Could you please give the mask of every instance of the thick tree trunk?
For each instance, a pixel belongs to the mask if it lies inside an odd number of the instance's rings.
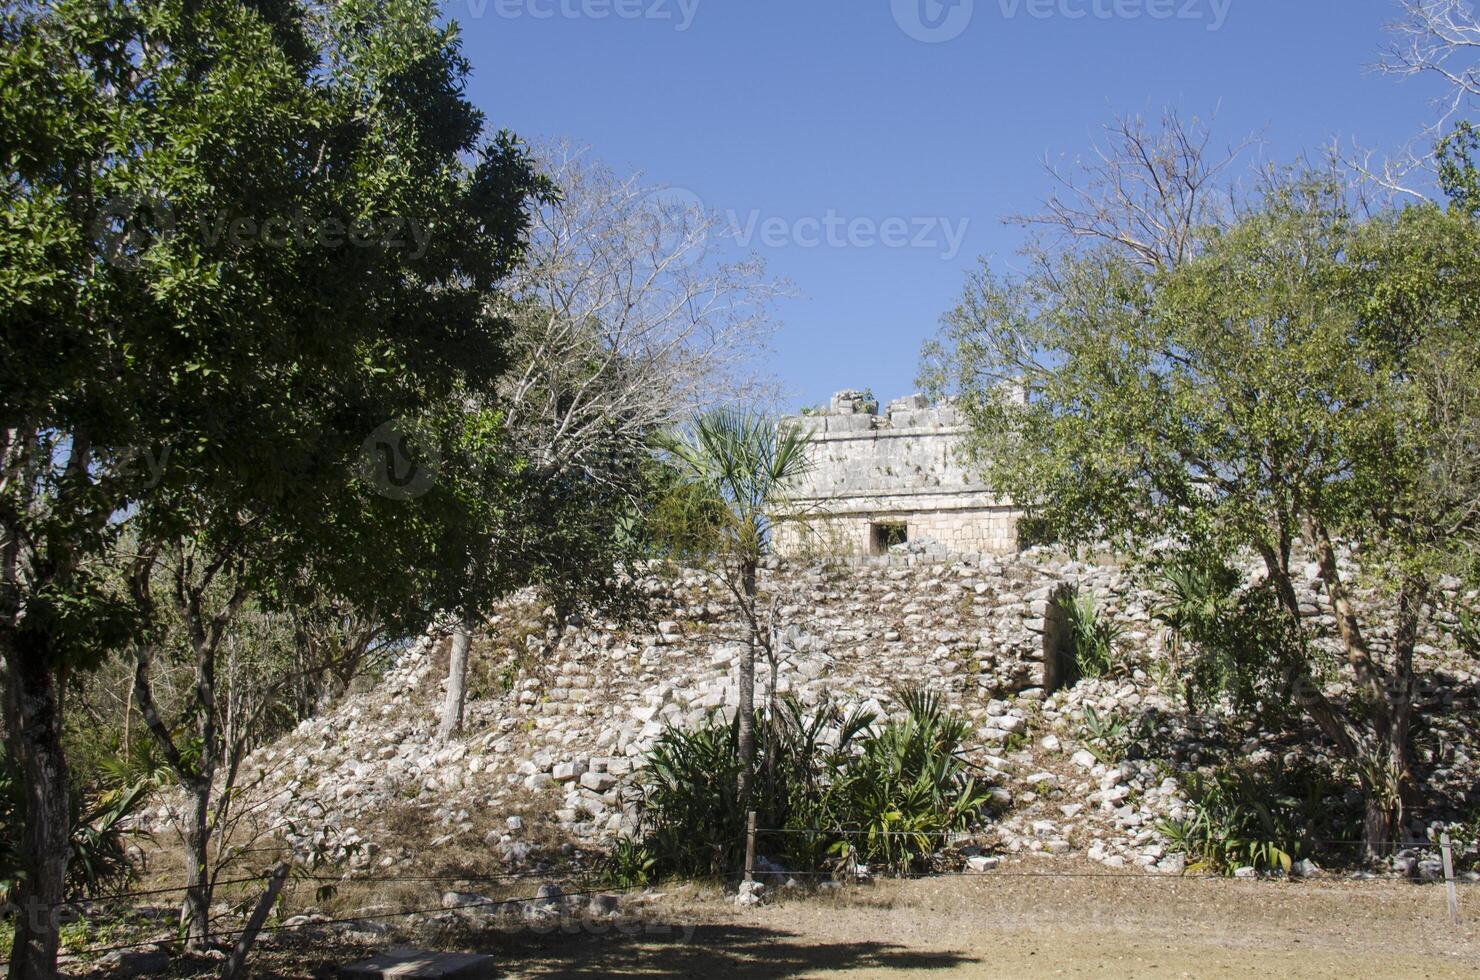
[[[462,728],[466,692],[466,676],[469,650],[473,625],[471,616],[463,616],[453,634],[450,653],[447,689],[438,730],[438,740],[445,742]]]
[[[1420,577],[1405,578],[1400,591],[1390,668],[1377,661],[1362,628],[1357,609],[1341,575],[1336,548],[1326,528],[1308,517],[1304,528],[1315,549],[1330,604],[1359,690],[1367,694],[1371,734],[1358,742],[1366,748],[1358,760],[1363,770],[1362,787],[1366,799],[1363,831],[1364,857],[1373,862],[1389,854],[1401,821],[1405,797],[1411,792],[1410,741],[1414,694],[1413,656],[1424,612],[1430,596],[1430,583]]]
[[[153,649],[142,645],[135,650],[136,666],[133,690],[135,702],[143,720],[163,753],[188,801],[182,836],[185,844],[186,890],[181,905],[180,921],[191,949],[204,949],[209,934],[209,912],[212,895],[209,853],[211,830],[209,808],[219,750],[214,722],[214,675],[209,662],[204,660],[197,664],[197,704],[201,706],[200,733],[202,749],[198,765],[192,765],[182,756],[170,730],[161,717],[153,694],[150,672]]]
[[[757,569],[755,562],[747,562],[742,569],[742,583],[743,601],[747,603],[746,620],[750,625],[747,642],[742,655],[738,678],[737,737],[740,772],[738,789],[742,810],[748,809],[752,801],[755,752],[754,709],[755,668],[757,643],[755,602]]]
[[[187,888],[181,907],[181,928],[185,935],[188,948],[197,951],[205,950],[209,941],[210,909],[212,893],[209,854],[211,830],[209,816],[211,781],[209,777],[186,786],[189,802],[184,831],[185,847],[185,876]]]
[[[1380,787],[1373,785],[1364,786],[1365,805],[1363,825],[1363,858],[1369,864],[1381,860],[1390,853],[1395,826],[1395,808],[1388,800]]]
[[[51,980],[57,976],[60,908],[65,898],[65,874],[70,852],[69,777],[62,746],[62,721],[54,674],[41,657],[22,657],[8,641],[5,652],[7,670],[6,699],[7,740],[23,782],[24,808],[20,843],[25,874],[18,892],[14,939],[9,968],[10,980]]]
[[[1414,783],[1411,768],[1411,728],[1416,696],[1413,659],[1423,616],[1430,594],[1429,583],[1419,578],[1405,579],[1398,597],[1398,609],[1393,644],[1393,661],[1387,693],[1386,710],[1377,717],[1378,744],[1371,767],[1373,771],[1364,789],[1367,795],[1364,823],[1364,853],[1367,861],[1375,861],[1389,855]]]

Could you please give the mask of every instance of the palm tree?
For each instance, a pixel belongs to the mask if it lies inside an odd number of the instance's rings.
[[[741,765],[739,795],[743,805],[749,805],[755,753],[754,700],[756,651],[769,640],[763,632],[757,607],[757,571],[769,548],[772,529],[785,499],[786,488],[810,469],[811,436],[792,426],[781,426],[757,413],[732,409],[719,409],[697,416],[682,435],[667,440],[664,445],[684,480],[709,498],[719,519],[713,556],[746,624],[747,641],[739,672],[738,747]]]

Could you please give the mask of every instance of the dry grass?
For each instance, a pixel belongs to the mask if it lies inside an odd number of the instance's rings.
[[[782,891],[760,909],[740,910],[713,887],[679,886],[625,899],[623,919],[579,917],[540,924],[524,921],[513,912],[483,926],[453,917],[384,939],[380,946],[411,942],[426,948],[487,951],[497,957],[508,977],[656,976],[771,978],[813,977],[833,973],[866,976],[939,975],[997,977],[1054,976],[1242,977],[1256,975],[1308,978],[1474,976],[1480,969],[1480,890],[1461,891],[1465,925],[1449,926],[1443,887],[1390,881],[1321,880],[1294,884],[1108,874],[1097,866],[1025,861],[1002,874],[881,883],[830,894],[793,895]],[[270,941],[257,962],[259,977],[323,977],[376,947],[323,933]],[[354,886],[340,896],[347,914],[383,914],[387,906],[410,907],[422,894],[410,888]],[[478,889],[492,897],[532,895],[533,882],[519,887]],[[175,976],[208,976],[206,965],[180,964]]]

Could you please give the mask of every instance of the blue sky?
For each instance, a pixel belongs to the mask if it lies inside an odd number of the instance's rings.
[[[762,368],[782,383],[791,405],[820,402],[836,388],[869,387],[885,399],[913,391],[920,348],[980,257],[1010,269],[1023,234],[1000,219],[1034,207],[1048,191],[1043,158],[1069,160],[1088,149],[1116,112],[1217,114],[1216,133],[1228,144],[1255,133],[1268,140],[1263,155],[1283,161],[1337,137],[1390,148],[1413,136],[1428,113],[1426,90],[1369,73],[1397,7],[1393,0],[955,0],[951,7],[934,0],[449,0],[445,13],[461,22],[475,75],[469,95],[500,125],[526,136],[566,137],[589,145],[607,163],[695,193],[706,205],[756,229],[749,245],[801,294],[781,303],[773,357]],[[766,221],[787,234],[760,235]]]

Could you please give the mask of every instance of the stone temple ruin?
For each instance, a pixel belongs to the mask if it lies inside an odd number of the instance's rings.
[[[1017,514],[1011,503],[973,479],[959,457],[965,427],[953,405],[933,405],[921,394],[892,401],[881,414],[877,402],[867,393],[849,390],[835,393],[827,410],[784,420],[810,433],[814,441],[812,470],[788,491],[789,511],[805,518],[805,523],[780,525],[775,543],[780,554],[822,553],[846,555],[880,555],[901,551],[940,555],[1005,554],[1018,551]]]

